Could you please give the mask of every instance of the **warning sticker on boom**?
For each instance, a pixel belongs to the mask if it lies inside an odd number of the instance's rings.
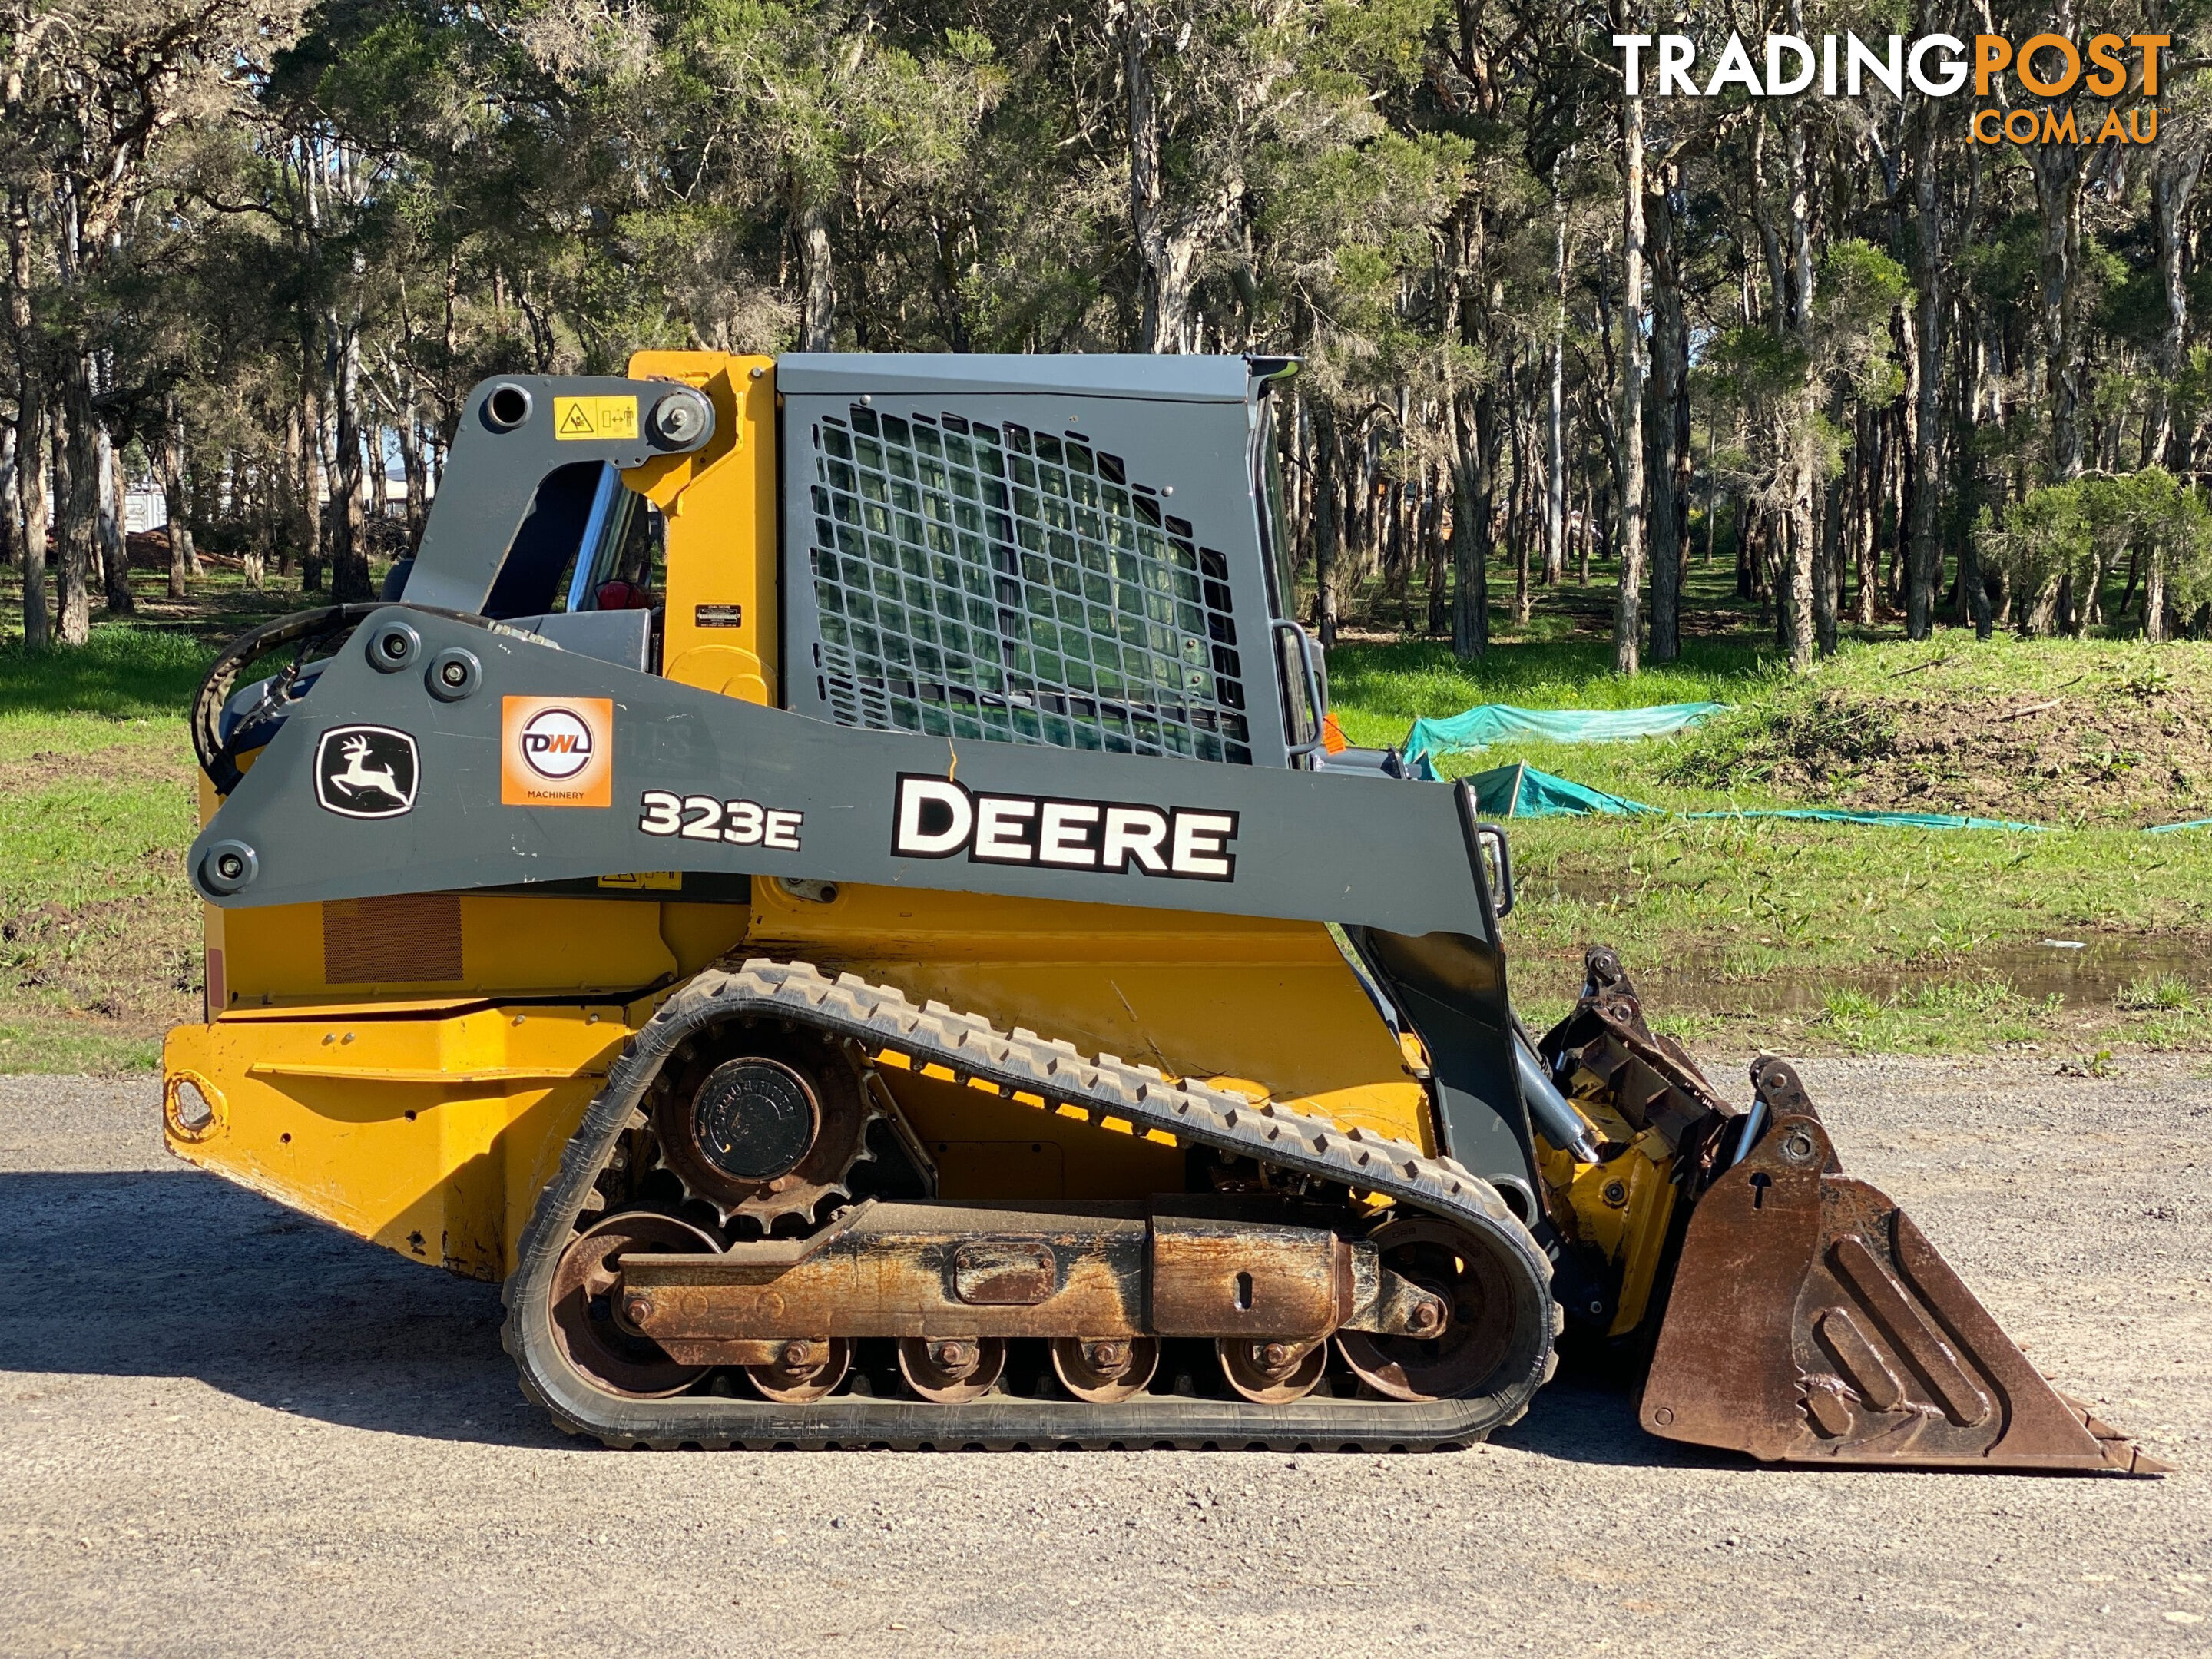
[[[555,431],[556,440],[635,440],[639,434],[638,399],[635,395],[617,396],[556,397],[554,400]]]

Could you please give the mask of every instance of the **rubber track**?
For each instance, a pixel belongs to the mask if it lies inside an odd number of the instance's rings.
[[[557,1176],[540,1195],[504,1294],[508,1311],[502,1340],[520,1367],[523,1389],[566,1429],[621,1447],[1032,1449],[1092,1446],[1408,1450],[1468,1444],[1518,1419],[1554,1369],[1559,1316],[1549,1293],[1550,1263],[1494,1188],[1452,1160],[1425,1156],[1412,1146],[1193,1083],[1018,1030],[1011,1033],[933,1001],[918,1007],[899,992],[844,975],[833,980],[809,965],[752,959],[735,969],[709,969],[675,994],[626,1046],[564,1152]],[[580,1216],[604,1203],[594,1186],[625,1130],[644,1123],[640,1103],[665,1060],[690,1036],[735,1019],[776,1020],[853,1039],[866,1047],[1046,1108],[1078,1107],[1093,1124],[1110,1119],[1398,1200],[1490,1238],[1525,1269],[1524,1293],[1541,1297],[1547,1336],[1511,1381],[1480,1398],[1425,1403],[1310,1399],[1280,1407],[1148,1394],[1111,1407],[994,1395],[961,1407],[844,1394],[799,1407],[704,1394],[652,1401],[609,1395],[569,1369],[552,1340],[547,1304],[555,1267]]]

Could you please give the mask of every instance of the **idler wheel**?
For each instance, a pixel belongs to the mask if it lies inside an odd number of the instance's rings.
[[[609,1216],[574,1239],[565,1249],[555,1270],[549,1309],[554,1340],[574,1370],[609,1392],[637,1398],[662,1398],[681,1394],[707,1372],[708,1366],[678,1364],[655,1342],[629,1323],[615,1293],[621,1279],[618,1260],[626,1254],[720,1254],[723,1247],[712,1235],[676,1217],[642,1210]]]
[[[1256,1404],[1271,1405],[1291,1403],[1308,1395],[1318,1385],[1326,1369],[1328,1351],[1326,1340],[1301,1342],[1285,1339],[1218,1339],[1217,1352],[1226,1379],[1237,1394]]]
[[[1368,1385],[1389,1399],[1414,1402],[1465,1397],[1477,1392],[1514,1354],[1519,1310],[1504,1267],[1491,1247],[1443,1221],[1422,1216],[1386,1221],[1371,1237],[1384,1265],[1441,1299],[1449,1311],[1443,1331],[1435,1337],[1340,1331],[1335,1340],[1346,1364]]]
[[[1117,1337],[1106,1339],[1058,1338],[1050,1344],[1053,1365],[1060,1382],[1075,1399],[1091,1403],[1119,1403],[1143,1391],[1150,1384],[1159,1363],[1159,1343],[1152,1337]]]
[[[939,1404],[962,1404],[983,1395],[999,1382],[1006,1365],[1006,1345],[1002,1339],[967,1336],[952,1338],[903,1338],[897,1342],[898,1364],[907,1383],[918,1397]]]
[[[787,1404],[807,1403],[827,1396],[843,1381],[850,1367],[850,1343],[845,1339],[793,1340],[785,1343],[775,1363],[743,1367],[757,1390],[769,1401]]]

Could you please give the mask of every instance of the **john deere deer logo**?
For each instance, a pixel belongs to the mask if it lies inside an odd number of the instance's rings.
[[[416,801],[419,772],[418,755],[414,738],[407,732],[377,726],[347,726],[325,732],[318,747],[315,777],[317,799],[325,811],[359,819],[398,817],[410,811]]]

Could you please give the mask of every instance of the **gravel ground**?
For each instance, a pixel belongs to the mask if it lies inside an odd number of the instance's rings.
[[[1617,1389],[1565,1379],[1496,1444],[1459,1454],[1402,1457],[1225,1454],[613,1454],[562,1438],[521,1401],[499,1343],[496,1293],[383,1254],[165,1158],[149,1082],[0,1079],[0,1653],[345,1654],[1099,1653],[1338,1653],[2201,1654],[2212,1644],[2212,1088],[2203,1060],[2140,1061],[2114,1079],[2055,1079],[2047,1061],[1809,1061],[1802,1067],[1851,1168],[1899,1198],[2042,1365],[2180,1469],[2165,1480],[1769,1470],[1644,1439]]]

